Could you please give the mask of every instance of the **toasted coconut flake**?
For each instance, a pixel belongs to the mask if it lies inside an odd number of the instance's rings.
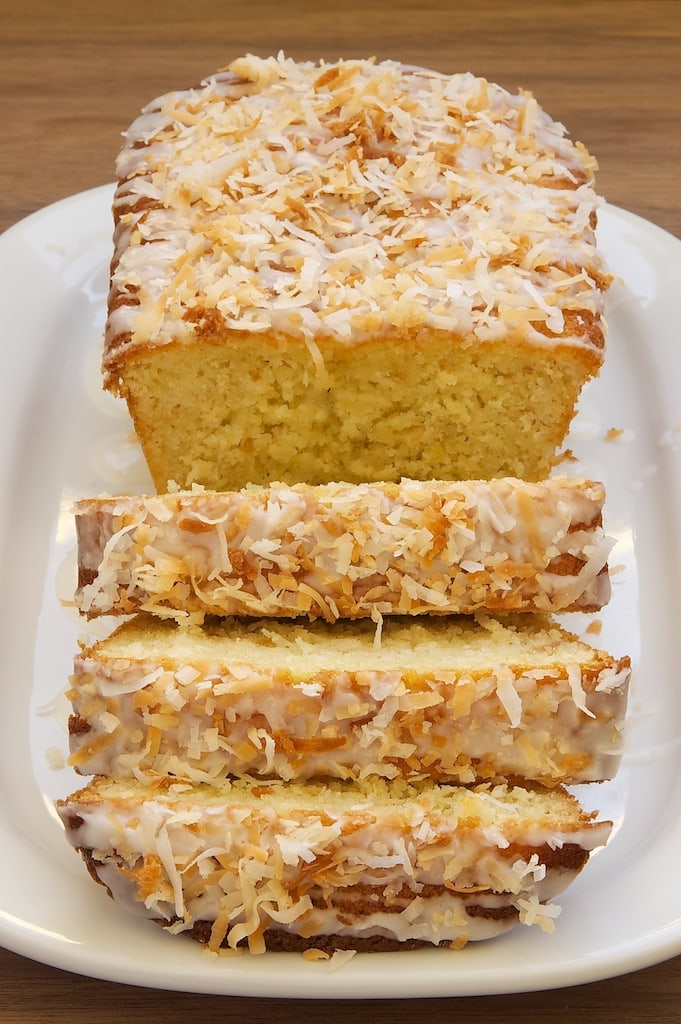
[[[514,95],[469,73],[449,76],[388,61],[340,61],[334,64],[297,63],[281,55],[265,59],[246,55],[193,91],[171,93],[149,106],[130,128],[117,167],[120,183],[114,202],[120,225],[112,287],[123,296],[135,287],[136,303],[113,303],[108,322],[107,368],[112,371],[121,353],[153,338],[157,344],[190,340],[208,316],[218,316],[228,329],[302,334],[319,376],[325,372],[320,340],[330,337],[352,345],[376,334],[420,327],[471,334],[481,342],[506,338],[515,321],[523,323],[531,344],[562,343],[597,349],[597,340],[573,327],[564,332],[564,312],[585,309],[598,324],[609,278],[595,249],[591,218],[601,202],[592,189],[595,163],[582,146],[574,145],[528,94]]]

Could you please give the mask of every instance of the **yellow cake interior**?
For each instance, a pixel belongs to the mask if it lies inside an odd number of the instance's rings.
[[[235,335],[148,349],[129,358],[121,388],[127,399],[157,490],[166,490],[169,471],[181,487],[197,482],[219,491],[278,479],[285,466],[287,482],[316,484],[341,479],[356,483],[368,480],[492,478],[507,475],[538,481],[549,473],[568,428],[583,382],[596,368],[593,354],[518,344],[472,346],[446,337],[368,342],[357,348],[330,342],[321,349],[324,362],[320,368],[303,342],[276,345],[261,335]],[[229,396],[240,396],[238,401],[221,400]]]

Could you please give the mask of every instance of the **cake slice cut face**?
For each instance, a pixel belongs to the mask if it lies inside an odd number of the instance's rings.
[[[382,480],[514,476],[536,480],[547,476],[570,423],[582,386],[601,369],[604,342],[603,295],[611,280],[594,243],[599,199],[594,190],[595,160],[525,93],[515,95],[470,74],[445,75],[388,61],[352,60],[328,64],[298,63],[280,58],[241,58],[194,89],[170,93],[149,104],[130,128],[117,164],[114,252],[103,365],[106,387],[126,399],[157,489],[198,482],[214,489],[236,489],[248,483]]]
[[[103,497],[79,501],[75,507],[78,542],[78,606],[85,615],[126,614],[138,610],[186,620],[206,615],[303,616],[336,619],[436,613],[597,610],[609,601],[610,589],[607,560],[611,545],[602,528],[603,486],[596,482],[561,477],[533,484],[514,479],[456,482],[402,480],[399,484],[278,485],[235,492],[189,492],[150,496]]]
[[[80,650],[71,679],[70,762],[80,773],[156,781],[161,777],[208,783],[233,775],[283,778],[424,778],[468,784],[486,780],[573,784],[613,778],[621,757],[630,665],[584,644],[543,616],[520,616],[502,622],[488,618],[450,617],[384,620],[379,639],[371,621],[323,622],[216,620],[191,629],[142,615],[120,626],[110,637]]]
[[[57,805],[70,843],[80,851],[93,878],[105,886],[114,899],[176,932],[184,932],[215,949],[245,945],[255,954],[268,949],[391,949],[423,944],[463,945],[468,941],[494,937],[519,922],[551,930],[559,908],[551,902],[580,873],[592,850],[607,843],[612,824],[585,813],[564,789],[542,792],[501,786],[473,788],[389,785],[378,781],[351,784],[226,782],[217,787],[162,784],[152,787],[100,778]]]

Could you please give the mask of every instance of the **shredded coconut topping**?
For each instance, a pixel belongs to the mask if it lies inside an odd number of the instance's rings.
[[[336,785],[226,783],[220,790],[158,787],[153,795],[146,787],[120,786],[102,779],[57,805],[72,844],[88,853],[90,869],[119,901],[137,906],[178,932],[201,922],[210,926],[209,948],[216,950],[224,943],[234,949],[244,940],[252,953],[265,952],[267,928],[280,928],[310,939],[317,935],[385,936],[402,940],[415,938],[434,943],[485,938],[519,921],[544,927],[557,912],[544,907],[574,879],[591,850],[607,841],[612,824],[582,813],[564,790],[545,796],[502,786],[471,790],[452,787],[396,788],[377,783],[341,789]]]
[[[627,658],[618,663],[555,629],[512,629],[497,622],[491,631],[463,621],[456,625],[428,619],[401,624],[394,619],[387,623],[384,646],[376,652],[369,624],[279,624],[275,632],[258,620],[246,626],[236,622],[211,635],[192,627],[187,652],[182,645],[184,631],[167,624],[138,628],[135,622],[125,624],[112,638],[84,651],[76,658],[69,696],[75,717],[71,722],[71,763],[80,773],[146,779],[151,783],[163,776],[209,783],[232,774],[271,775],[287,780],[315,777],[357,779],[371,776],[429,778],[468,784],[485,779],[522,778],[551,784],[601,780],[614,776],[624,747],[622,735],[630,670]],[[163,651],[163,670],[148,671],[157,661],[150,651]]]
[[[501,611],[531,610],[550,611],[599,609],[609,598],[608,556],[613,543],[604,534],[600,518],[605,494],[601,484],[563,477],[532,484],[510,478],[468,482],[424,482],[405,480],[398,484],[308,486],[303,484],[225,493],[183,492],[160,496],[87,499],[76,504],[80,583],[76,601],[88,616],[139,609],[157,614],[182,618],[208,613],[323,617],[327,619],[371,617],[378,623],[384,614],[472,612],[480,608]]]
[[[595,247],[593,223],[600,201],[592,189],[595,162],[526,92],[516,96],[470,73],[446,75],[389,61],[351,60],[327,64],[297,63],[281,54],[267,59],[247,55],[191,90],[166,94],[147,106],[129,130],[117,167],[119,182],[114,207],[118,223],[105,366],[113,374],[120,354],[140,345],[190,341],[199,333],[226,329],[303,337],[319,370],[324,360],[316,341],[327,338],[348,344],[407,330],[440,330],[490,343],[520,332],[534,344],[575,344],[599,351],[603,344],[602,295],[610,280]]]

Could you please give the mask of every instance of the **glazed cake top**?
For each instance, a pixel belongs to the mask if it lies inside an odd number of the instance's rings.
[[[469,73],[446,75],[389,61],[351,60],[332,63],[297,63],[281,55],[268,58],[242,57],[192,90],[170,93],[149,104],[130,128],[116,166],[119,182],[114,203],[117,226],[105,365],[111,373],[122,355],[138,346],[184,341],[225,329],[302,337],[319,359],[316,341],[329,337],[349,344],[391,334],[445,331],[487,342],[521,336],[536,344],[566,343],[590,348],[599,359],[603,342],[602,295],[610,280],[595,247],[593,226],[600,201],[593,189],[594,159],[524,91],[516,96]]]

